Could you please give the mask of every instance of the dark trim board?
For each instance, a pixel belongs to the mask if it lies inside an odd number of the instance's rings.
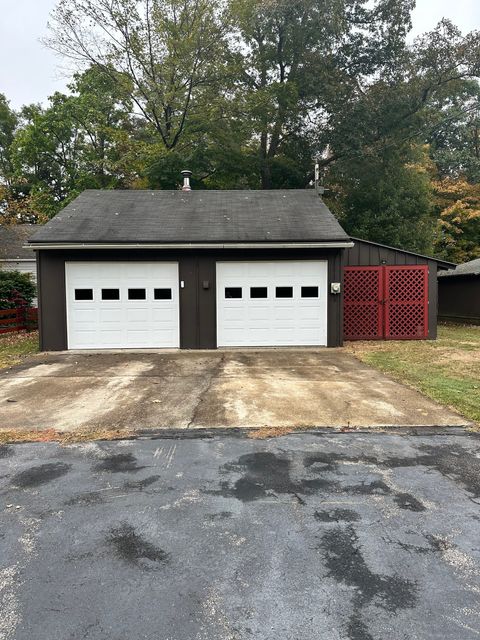
[[[235,250],[173,251],[140,249],[136,250],[83,250],[57,251],[39,250],[37,255],[40,305],[39,311],[40,345],[42,351],[67,350],[67,330],[65,276],[65,261],[175,261],[179,263],[179,279],[184,281],[184,287],[180,289],[180,347],[187,349],[216,349],[216,261],[230,261],[312,260],[328,260],[328,286],[333,282],[343,282],[343,249]],[[327,347],[342,346],[343,340],[342,295],[327,293]]]

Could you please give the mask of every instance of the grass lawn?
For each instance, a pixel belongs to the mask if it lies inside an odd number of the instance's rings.
[[[0,334],[0,369],[4,369],[19,363],[24,357],[39,352],[38,331],[26,333],[12,333]]]
[[[362,361],[388,374],[392,377],[413,387],[433,399],[456,410],[468,418],[480,423],[480,326],[443,324],[438,327],[438,339],[434,341],[418,341],[354,342],[347,343],[346,349]]]

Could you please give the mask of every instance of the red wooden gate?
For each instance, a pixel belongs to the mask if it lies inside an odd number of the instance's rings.
[[[424,339],[428,337],[428,265],[409,265],[407,266],[346,267],[344,271],[344,339],[349,340],[402,339]]]
[[[383,277],[383,267],[346,267],[344,271],[344,336],[346,340],[358,339],[371,340],[383,338],[383,309],[382,305]]]

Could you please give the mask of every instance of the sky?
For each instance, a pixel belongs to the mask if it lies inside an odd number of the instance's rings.
[[[50,13],[58,0],[0,0],[0,93],[4,93],[13,108],[18,109],[24,104],[35,102],[45,103],[48,96],[58,90],[64,90],[67,83],[66,71],[62,67],[61,60],[41,43],[40,39],[48,34],[47,23]],[[413,14],[413,36],[431,29],[444,17],[449,18],[465,32],[474,29],[480,29],[480,0],[417,0],[417,6]]]

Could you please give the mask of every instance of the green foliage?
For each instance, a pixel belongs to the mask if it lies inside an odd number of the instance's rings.
[[[15,130],[18,123],[17,115],[12,111],[6,98],[3,94],[0,94],[0,181],[8,182],[12,174],[11,157],[11,147],[13,140]]]
[[[100,69],[110,74],[114,80],[118,80],[116,74],[125,79],[124,86],[136,110],[156,134],[166,150],[173,150],[184,140],[189,140],[189,134],[203,116],[219,86],[221,64],[226,54],[225,36],[229,23],[220,0],[198,0],[193,3],[182,0],[118,0],[114,2],[99,0],[60,0],[53,14],[52,36],[48,43],[57,51],[85,65]]]
[[[480,184],[472,184],[463,179],[446,178],[434,181],[434,193],[435,211],[438,219],[439,231],[436,243],[436,249],[440,256],[457,263],[461,263],[480,257]]]
[[[120,188],[129,186],[136,174],[133,149],[139,144],[134,139],[134,127],[131,113],[132,105],[125,91],[126,80],[118,74],[112,79],[113,71],[107,73],[97,68],[92,68],[81,74],[75,75],[70,86],[71,95],[56,93],[50,98],[46,109],[34,104],[23,108],[9,148],[10,165],[8,207],[2,212],[5,219],[25,222],[44,221],[54,215],[85,188]]]
[[[29,307],[36,294],[36,288],[33,282],[30,274],[13,271],[0,270],[0,309],[5,309],[14,308],[15,304],[12,302],[12,298],[16,297],[17,292],[21,295]]]
[[[260,185],[264,188],[298,185],[298,170],[303,169],[302,187],[309,183],[311,168],[298,163],[288,152],[296,147],[290,144],[292,138],[302,141],[302,146],[309,148],[310,158],[331,144],[332,125],[339,111],[344,113],[352,132],[351,116],[359,97],[358,84],[374,74],[390,75],[405,47],[405,36],[412,4],[411,0],[377,1],[369,8],[360,0],[347,0],[343,2],[319,2],[315,0],[290,1],[232,0],[231,7],[233,21],[239,34],[239,42],[235,57],[238,73],[236,101],[252,126],[248,147],[255,148],[259,158]],[[291,167],[291,185],[288,176]],[[356,137],[350,133],[349,140]]]
[[[435,223],[433,215],[432,198],[428,168],[428,157],[424,148],[411,147],[400,151],[393,149],[385,150],[382,155],[366,155],[362,157],[361,165],[353,168],[349,161],[339,161],[335,168],[342,191],[339,198],[340,203],[333,201],[332,208],[339,210],[339,217],[346,230],[353,236],[429,254],[433,251],[433,242]]]

